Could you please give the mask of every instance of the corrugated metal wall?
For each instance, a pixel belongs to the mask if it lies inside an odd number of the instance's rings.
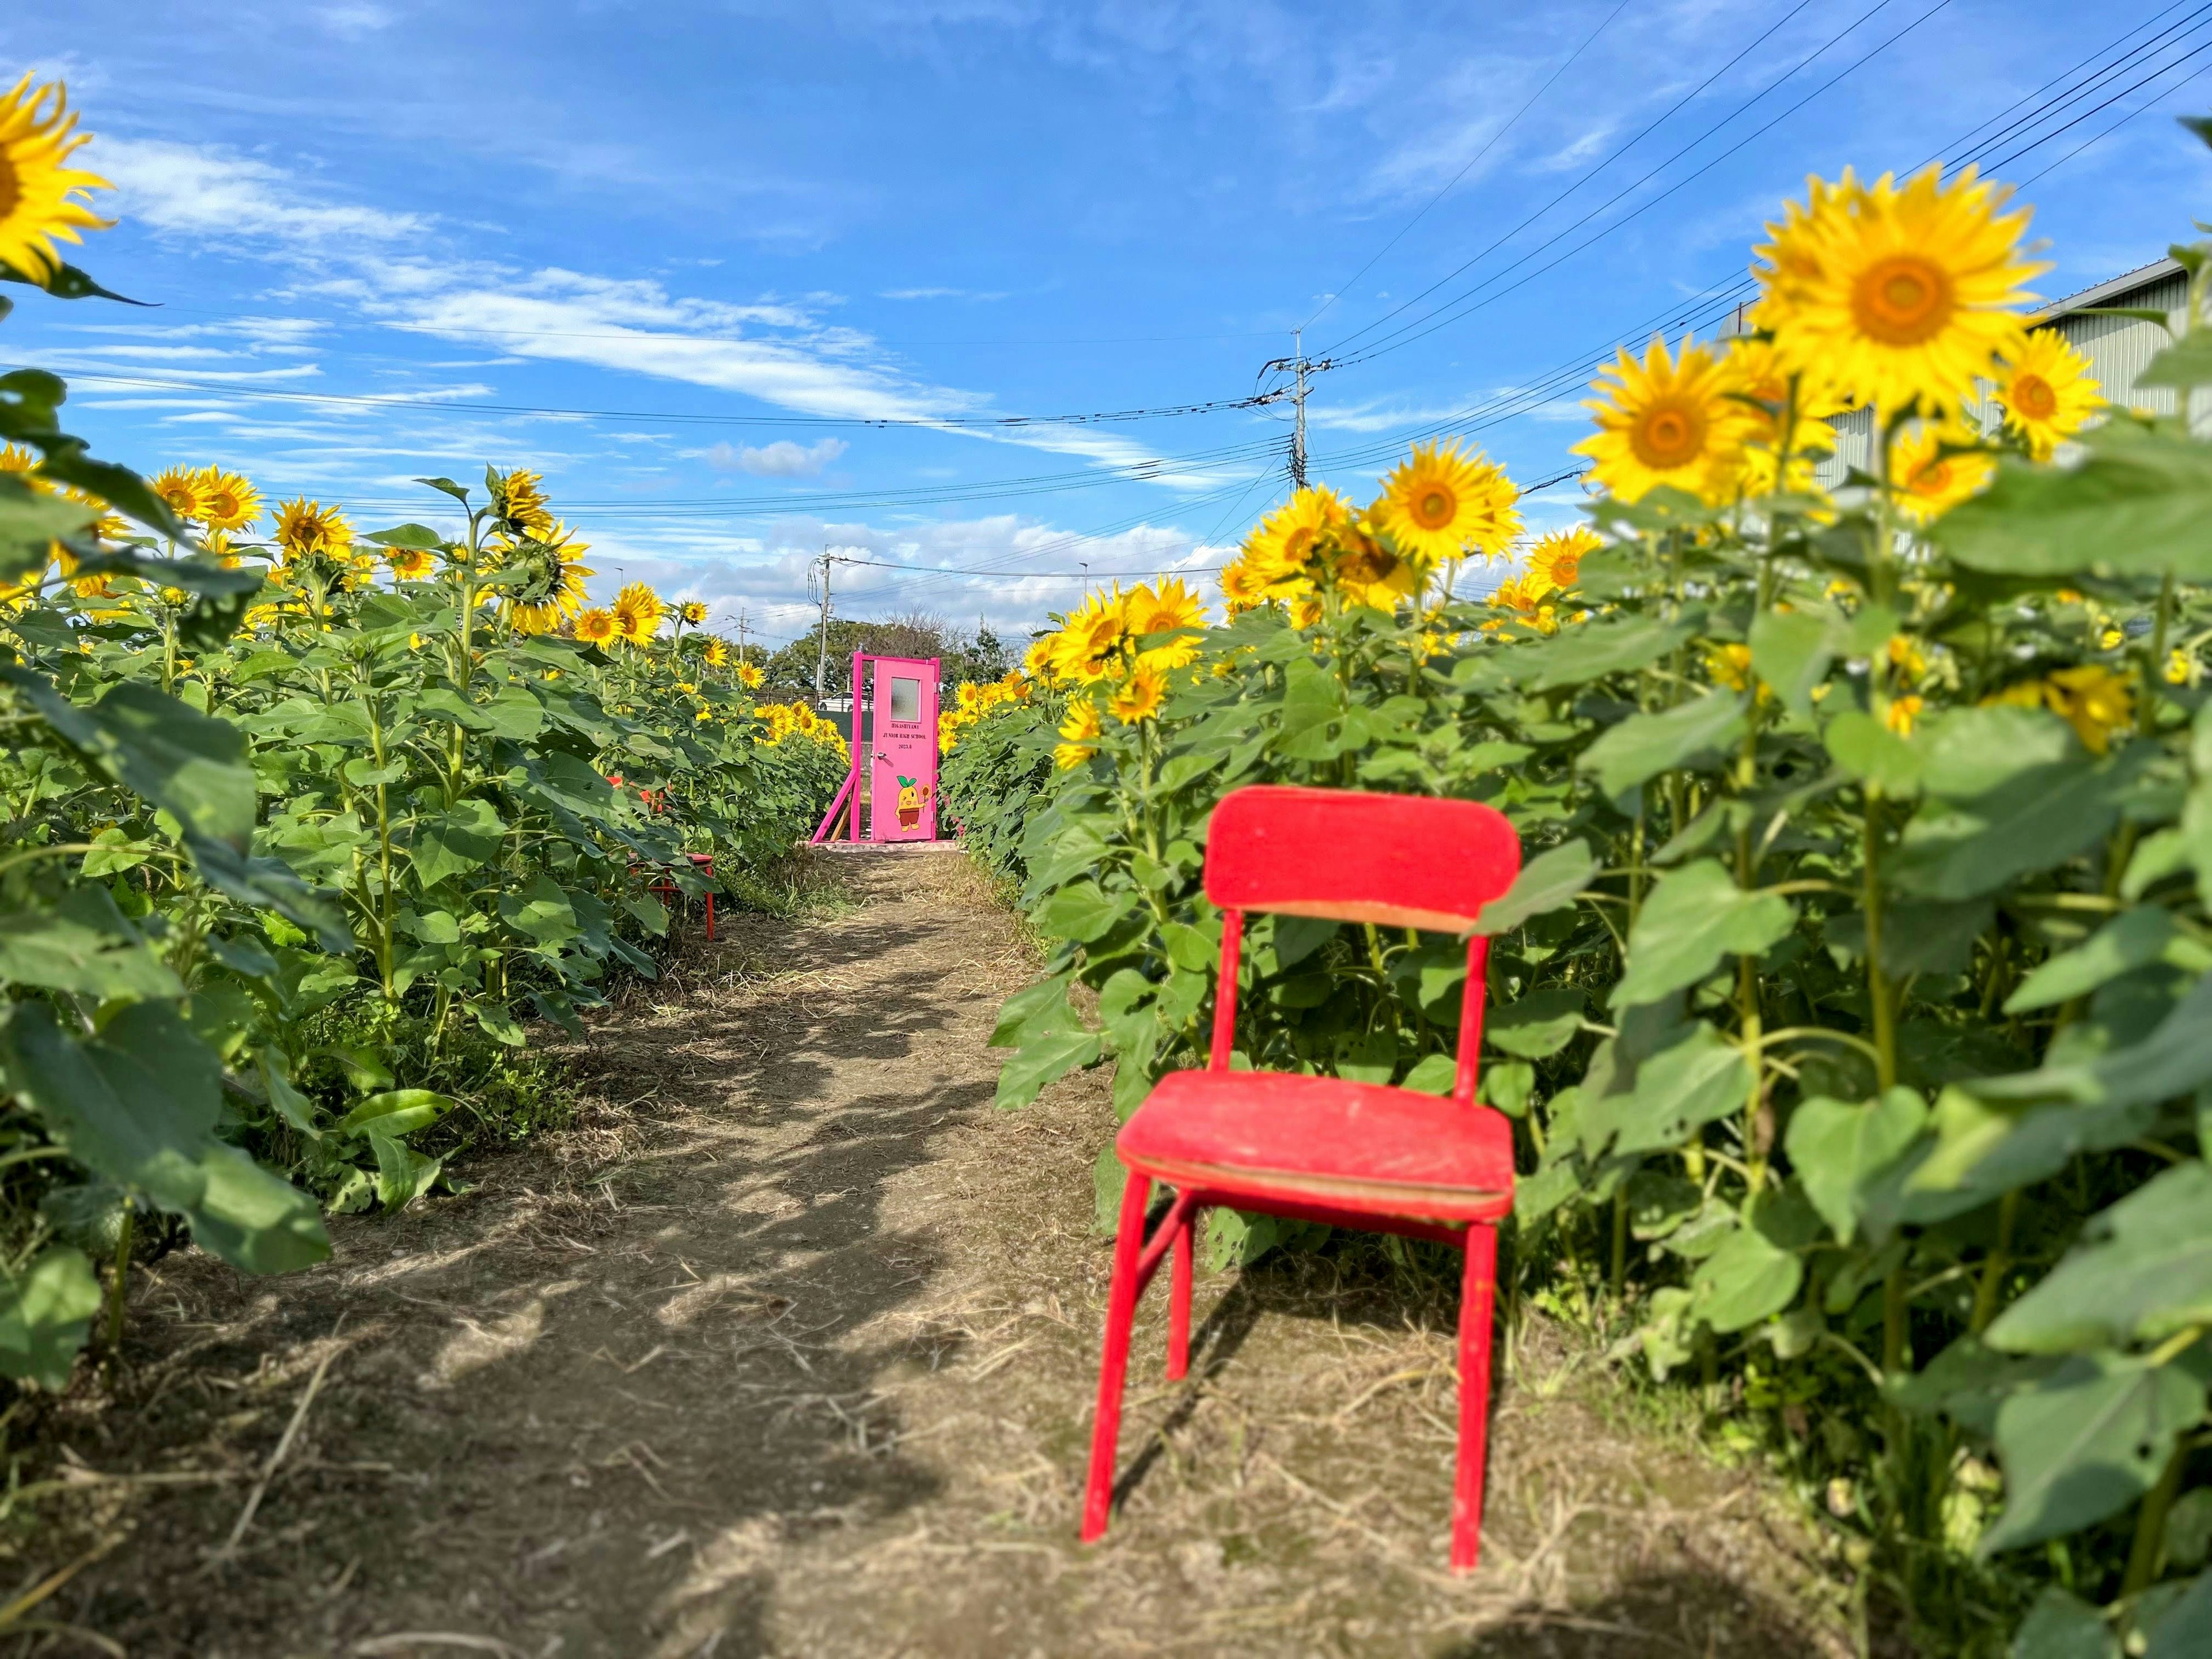
[[[2167,387],[2136,391],[2136,381],[2157,351],[2169,341],[2167,332],[2148,321],[2130,318],[2071,313],[2047,324],[2087,356],[2108,401],[2158,414],[2176,412],[2176,393]],[[1872,411],[1862,408],[1832,421],[1837,438],[1834,455],[1817,471],[1823,488],[1840,486],[1849,468],[1869,470],[1872,442]],[[2177,271],[2102,301],[2105,306],[2159,309],[2174,316],[2186,302],[2187,285],[2185,275]],[[2197,393],[2195,408],[2200,429],[2212,423],[2212,395]],[[1984,417],[1992,428],[1997,416],[1993,408]]]

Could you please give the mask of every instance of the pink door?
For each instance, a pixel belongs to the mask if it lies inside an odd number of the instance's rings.
[[[939,660],[871,657],[871,737],[868,787],[871,839],[878,842],[936,840],[939,686]]]

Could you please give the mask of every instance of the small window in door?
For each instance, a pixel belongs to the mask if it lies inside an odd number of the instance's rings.
[[[890,718],[895,722],[918,723],[920,720],[920,681],[915,678],[894,677],[891,683]]]

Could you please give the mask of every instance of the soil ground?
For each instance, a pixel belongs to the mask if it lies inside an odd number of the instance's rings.
[[[134,1280],[133,1333],[112,1398],[58,1417],[58,1449],[22,1474],[62,1483],[13,1568],[26,1588],[90,1546],[101,1553],[35,1611],[55,1627],[21,1650],[232,1659],[289,1655],[590,1656],[1192,1654],[1492,1656],[1847,1654],[1837,1591],[1784,1500],[1658,1431],[1588,1354],[1538,1319],[1528,1322],[1498,1392],[1482,1569],[1462,1580],[1445,1572],[1454,1394],[1449,1291],[1370,1251],[1293,1258],[1200,1279],[1192,1377],[1162,1382],[1164,1292],[1146,1298],[1123,1435],[1123,1503],[1103,1547],[1079,1546],[1075,1528],[1110,1244],[1093,1231],[1092,1159],[1114,1125],[1103,1075],[1073,1078],[1019,1114],[992,1109],[995,1008],[1032,970],[1013,922],[957,855],[852,860],[858,903],[811,921],[728,915],[718,945],[691,940],[672,973],[604,1014],[572,1063],[585,1103],[573,1127],[463,1171],[472,1188],[396,1217],[340,1218],[331,1261],[283,1281],[251,1281],[187,1251]]]

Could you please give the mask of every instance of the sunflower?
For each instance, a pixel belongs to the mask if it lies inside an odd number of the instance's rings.
[[[709,608],[705,602],[694,599],[682,602],[675,607],[675,613],[680,623],[686,626],[697,627],[704,624],[708,617]]]
[[[279,503],[276,509],[274,535],[286,562],[317,552],[341,558],[352,544],[351,530],[337,507],[324,508],[318,501],[302,497]]]
[[[1577,526],[1544,535],[1530,550],[1525,559],[1528,578],[1542,580],[1548,591],[1565,591],[1574,587],[1583,557],[1605,545],[1601,538],[1586,526]]]
[[[1133,725],[1156,716],[1164,700],[1167,686],[1165,675],[1156,667],[1140,661],[1126,680],[1117,685],[1109,698],[1109,708],[1121,723]]]
[[[542,475],[518,467],[504,474],[488,469],[486,483],[491,500],[491,513],[495,527],[514,539],[542,538],[554,529],[554,520],[541,487]]]
[[[240,556],[234,550],[228,532],[220,529],[212,529],[206,532],[201,539],[202,548],[221,568],[233,569],[240,568],[241,562]]]
[[[2030,298],[2023,284],[2049,266],[2022,260],[2019,246],[2030,215],[2002,212],[2010,191],[1979,179],[1971,166],[1945,185],[1941,166],[1932,165],[1899,186],[1888,173],[1869,187],[1858,185],[1848,169],[1838,186],[1816,194],[1816,205],[1774,232],[1775,240],[1756,251],[1768,264],[1756,272],[1769,291],[1760,313],[1782,359],[1846,398],[1894,413],[1917,403],[1937,415],[1966,401],[1978,377],[1994,374],[1996,359],[2020,350],[2022,319],[2013,307]]]
[[[647,584],[635,581],[621,588],[613,608],[617,636],[627,643],[641,647],[648,644],[657,632],[665,610],[663,601]]]
[[[385,560],[397,579],[406,581],[428,580],[436,570],[437,557],[430,550],[391,546],[384,552]]]
[[[1059,632],[1053,665],[1060,678],[1078,684],[1093,684],[1106,678],[1119,678],[1125,671],[1132,633],[1127,598],[1116,587],[1111,593],[1101,591],[1091,593]]]
[[[1559,627],[1555,606],[1543,602],[1547,590],[1527,576],[1511,578],[1499,584],[1490,596],[1492,607],[1507,614],[1483,623],[1483,632],[1499,633],[1510,623],[1516,623],[1545,635],[1554,634]]]
[[[616,637],[617,630],[617,619],[613,612],[605,608],[592,607],[581,611],[574,621],[574,635],[578,641],[604,647]]]
[[[1955,422],[1917,422],[1892,442],[1888,468],[1899,510],[1914,524],[1926,526],[1987,487],[1995,474],[1996,459],[1982,447],[1978,434]]]
[[[1268,586],[1292,580],[1322,556],[1327,543],[1352,526],[1353,516],[1349,502],[1326,486],[1298,489],[1289,502],[1266,519],[1248,540],[1244,556]]]
[[[2032,457],[2039,461],[2050,460],[2058,443],[2077,433],[2103,406],[2100,386],[2092,374],[2089,359],[2068,343],[2055,330],[2032,331],[2017,350],[2008,355],[1999,373],[1996,398],[2004,408],[2007,425],[2025,441]]]
[[[757,689],[763,684],[764,677],[763,671],[758,665],[750,662],[741,662],[737,668],[737,677],[740,684],[748,689]]]
[[[718,638],[713,638],[708,641],[702,654],[705,665],[709,668],[719,669],[729,665],[732,653],[726,642]]]
[[[1157,590],[1141,585],[1129,597],[1127,606],[1130,634],[1136,638],[1203,628],[1205,622],[1205,604],[1177,578],[1171,577],[1162,581]],[[1164,671],[1182,667],[1195,659],[1200,649],[1198,641],[1186,635],[1141,653],[1138,663]]]
[[[564,527],[556,523],[546,538],[518,542],[509,551],[507,565],[520,573],[518,580],[506,590],[509,620],[517,632],[528,635],[556,632],[565,619],[575,616],[586,597],[585,579],[594,573],[579,562],[587,545],[571,540]]]
[[[210,465],[198,474],[200,515],[210,530],[230,532],[244,529],[254,522],[260,514],[259,495],[254,486],[241,475]]]
[[[1218,575],[1227,613],[1231,618],[1260,605],[1273,596],[1264,573],[1247,556],[1241,556],[1223,568]]]
[[[203,517],[202,475],[193,470],[173,466],[162,471],[148,482],[151,489],[177,519],[194,521]]]
[[[1071,769],[1088,761],[1096,751],[1096,741],[1103,728],[1097,704],[1089,696],[1073,698],[1058,731],[1063,741],[1054,747],[1055,765],[1063,769]]]
[[[1389,613],[1395,611],[1398,601],[1416,592],[1421,586],[1421,569],[1413,558],[1401,556],[1377,538],[1370,524],[1364,522],[1340,530],[1328,544],[1328,578],[1349,604],[1370,607]]]
[[[49,285],[63,264],[52,239],[80,243],[80,228],[106,228],[114,222],[99,218],[82,198],[88,191],[113,187],[100,176],[67,167],[64,163],[91,136],[74,132],[76,117],[67,112],[65,90],[58,81],[33,90],[28,73],[0,101],[0,262],[40,286]]]
[[[1663,484],[1711,501],[1723,501],[1732,495],[1751,416],[1744,404],[1729,396],[1731,377],[1710,349],[1684,340],[1678,354],[1670,355],[1664,340],[1655,336],[1640,363],[1625,348],[1591,388],[1600,398],[1584,403],[1595,416],[1599,431],[1574,447],[1574,453],[1590,457],[1598,482],[1622,501],[1634,501]]]
[[[1472,550],[1489,558],[1504,550],[1520,527],[1513,507],[1519,494],[1499,468],[1477,453],[1462,457],[1455,441],[1443,445],[1415,445],[1408,459],[1383,478],[1383,491],[1369,514],[1402,552],[1426,566],[1457,559]]]

